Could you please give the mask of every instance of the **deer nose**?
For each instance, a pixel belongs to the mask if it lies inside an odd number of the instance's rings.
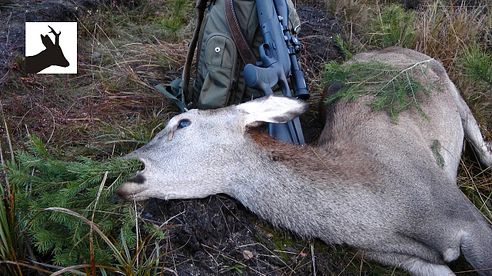
[[[144,183],[126,182],[116,190],[116,194],[120,197],[124,199],[129,199],[138,194],[144,191],[148,188],[141,184],[143,184]]]
[[[116,192],[117,196],[122,199],[126,199],[127,198],[127,194],[121,187],[117,189]]]
[[[136,174],[135,176],[129,179],[128,178],[128,182],[130,182],[138,184],[143,184],[146,180],[146,178],[141,174]]]
[[[126,183],[123,184],[123,185],[118,188],[115,192],[118,197],[124,199],[126,199],[128,195],[128,191],[127,193],[125,186],[128,184]]]

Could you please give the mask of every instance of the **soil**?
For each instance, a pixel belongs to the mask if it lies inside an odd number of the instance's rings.
[[[322,90],[319,83],[314,82],[319,81],[319,77],[322,72],[323,66],[328,60],[338,60],[342,59],[342,54],[334,43],[334,36],[342,34],[342,29],[339,21],[335,16],[328,14],[322,5],[315,1],[312,1],[297,5],[297,11],[302,23],[299,38],[303,46],[301,53],[301,61],[305,66],[304,70],[310,91],[311,89],[310,111],[304,114],[301,119],[304,129],[306,142],[311,143],[315,142],[323,128],[324,122],[318,114],[321,92],[316,90]]]

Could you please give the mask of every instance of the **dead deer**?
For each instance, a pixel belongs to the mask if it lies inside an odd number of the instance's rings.
[[[288,229],[304,237],[317,237],[328,243],[345,244],[360,250],[366,258],[402,268],[414,275],[455,275],[445,263],[455,260],[463,253],[467,261],[482,275],[492,275],[492,227],[457,187],[457,170],[463,146],[464,137],[470,141],[484,165],[492,166],[492,151],[489,143],[485,142],[470,110],[440,63],[423,54],[408,49],[392,48],[358,55],[353,59],[359,61],[377,60],[399,67],[430,60],[421,65],[427,77],[439,85],[439,91],[433,91],[421,105],[426,118],[416,110],[402,111],[396,124],[383,112],[375,112],[368,106],[371,96],[365,96],[353,101],[339,101],[328,108],[327,122],[317,144],[312,146],[297,146],[276,141],[254,128],[263,122],[284,123],[306,111],[306,104],[295,99],[271,96],[216,110],[192,110],[174,117],[154,139],[127,157],[140,159],[145,164],[145,169],[118,189],[118,195],[131,200],[144,200],[149,198],[172,199],[201,198],[216,194],[223,193],[235,198],[252,211],[276,226]],[[444,163],[439,166],[431,146],[436,139],[441,145],[440,154]]]
[[[54,45],[51,39],[48,35],[41,35],[41,40],[46,49],[37,54],[33,56],[28,56],[25,61],[26,65],[25,67],[27,73],[37,73],[53,65],[64,67],[68,67],[69,63],[65,57],[59,44],[59,36],[61,35],[61,31],[57,33],[55,31],[51,26],[47,26],[51,29],[50,33],[53,33],[55,37],[55,43]]]

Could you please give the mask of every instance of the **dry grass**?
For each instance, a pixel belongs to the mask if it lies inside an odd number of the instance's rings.
[[[483,27],[487,17],[484,6],[479,6],[475,8],[471,8],[467,7],[463,4],[459,6],[443,6],[442,2],[437,1],[434,3],[425,5],[422,12],[419,13],[419,20],[416,21],[416,28],[418,36],[415,49],[441,61],[451,75],[457,71],[454,66],[460,56],[468,46],[477,42],[481,33],[484,31]]]
[[[484,2],[475,6],[467,6],[463,1],[459,6],[447,5],[443,2],[437,0],[436,2],[424,5],[417,21],[416,28],[418,34],[415,49],[427,54],[441,61],[447,70],[451,78],[457,85],[481,126],[482,133],[488,140],[492,139],[492,100],[491,87],[488,83],[482,84],[466,73],[463,63],[472,47],[476,47],[492,55],[492,49],[487,40],[492,32],[492,4]],[[491,63],[485,66],[492,67]]]
[[[51,75],[25,75],[17,69],[11,75],[1,96],[7,122],[16,141],[25,141],[28,133],[36,134],[48,143],[48,147],[57,148],[69,153],[73,150],[79,152],[82,145],[92,146],[97,145],[98,156],[109,156],[115,151],[111,147],[117,148],[123,144],[132,144],[130,137],[144,132],[148,136],[133,143],[133,147],[146,142],[154,131],[166,121],[175,109],[159,94],[153,88],[154,84],[168,82],[177,75],[186,55],[186,41],[171,42],[155,37],[145,42],[136,43],[143,34],[129,35],[126,29],[118,29],[118,20],[123,16],[115,12],[112,18],[98,14],[88,14],[86,18],[79,18],[79,31],[83,36],[79,43],[79,73],[73,76]],[[107,16],[105,9],[97,12]],[[111,141],[102,141],[109,137]],[[128,11],[120,11],[124,14]]]

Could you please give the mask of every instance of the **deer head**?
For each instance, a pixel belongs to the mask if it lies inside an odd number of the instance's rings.
[[[231,181],[226,181],[235,175],[234,168],[242,168],[237,164],[239,159],[246,158],[250,142],[245,134],[247,128],[258,125],[263,122],[278,123],[284,123],[299,115],[306,110],[307,106],[300,101],[283,97],[276,97],[270,96],[234,106],[213,110],[191,110],[173,117],[165,128],[150,143],[131,153],[126,157],[140,159],[146,168],[118,189],[117,193],[125,199],[144,200],[150,197],[165,199],[192,198],[202,198],[210,195],[229,192]]]

